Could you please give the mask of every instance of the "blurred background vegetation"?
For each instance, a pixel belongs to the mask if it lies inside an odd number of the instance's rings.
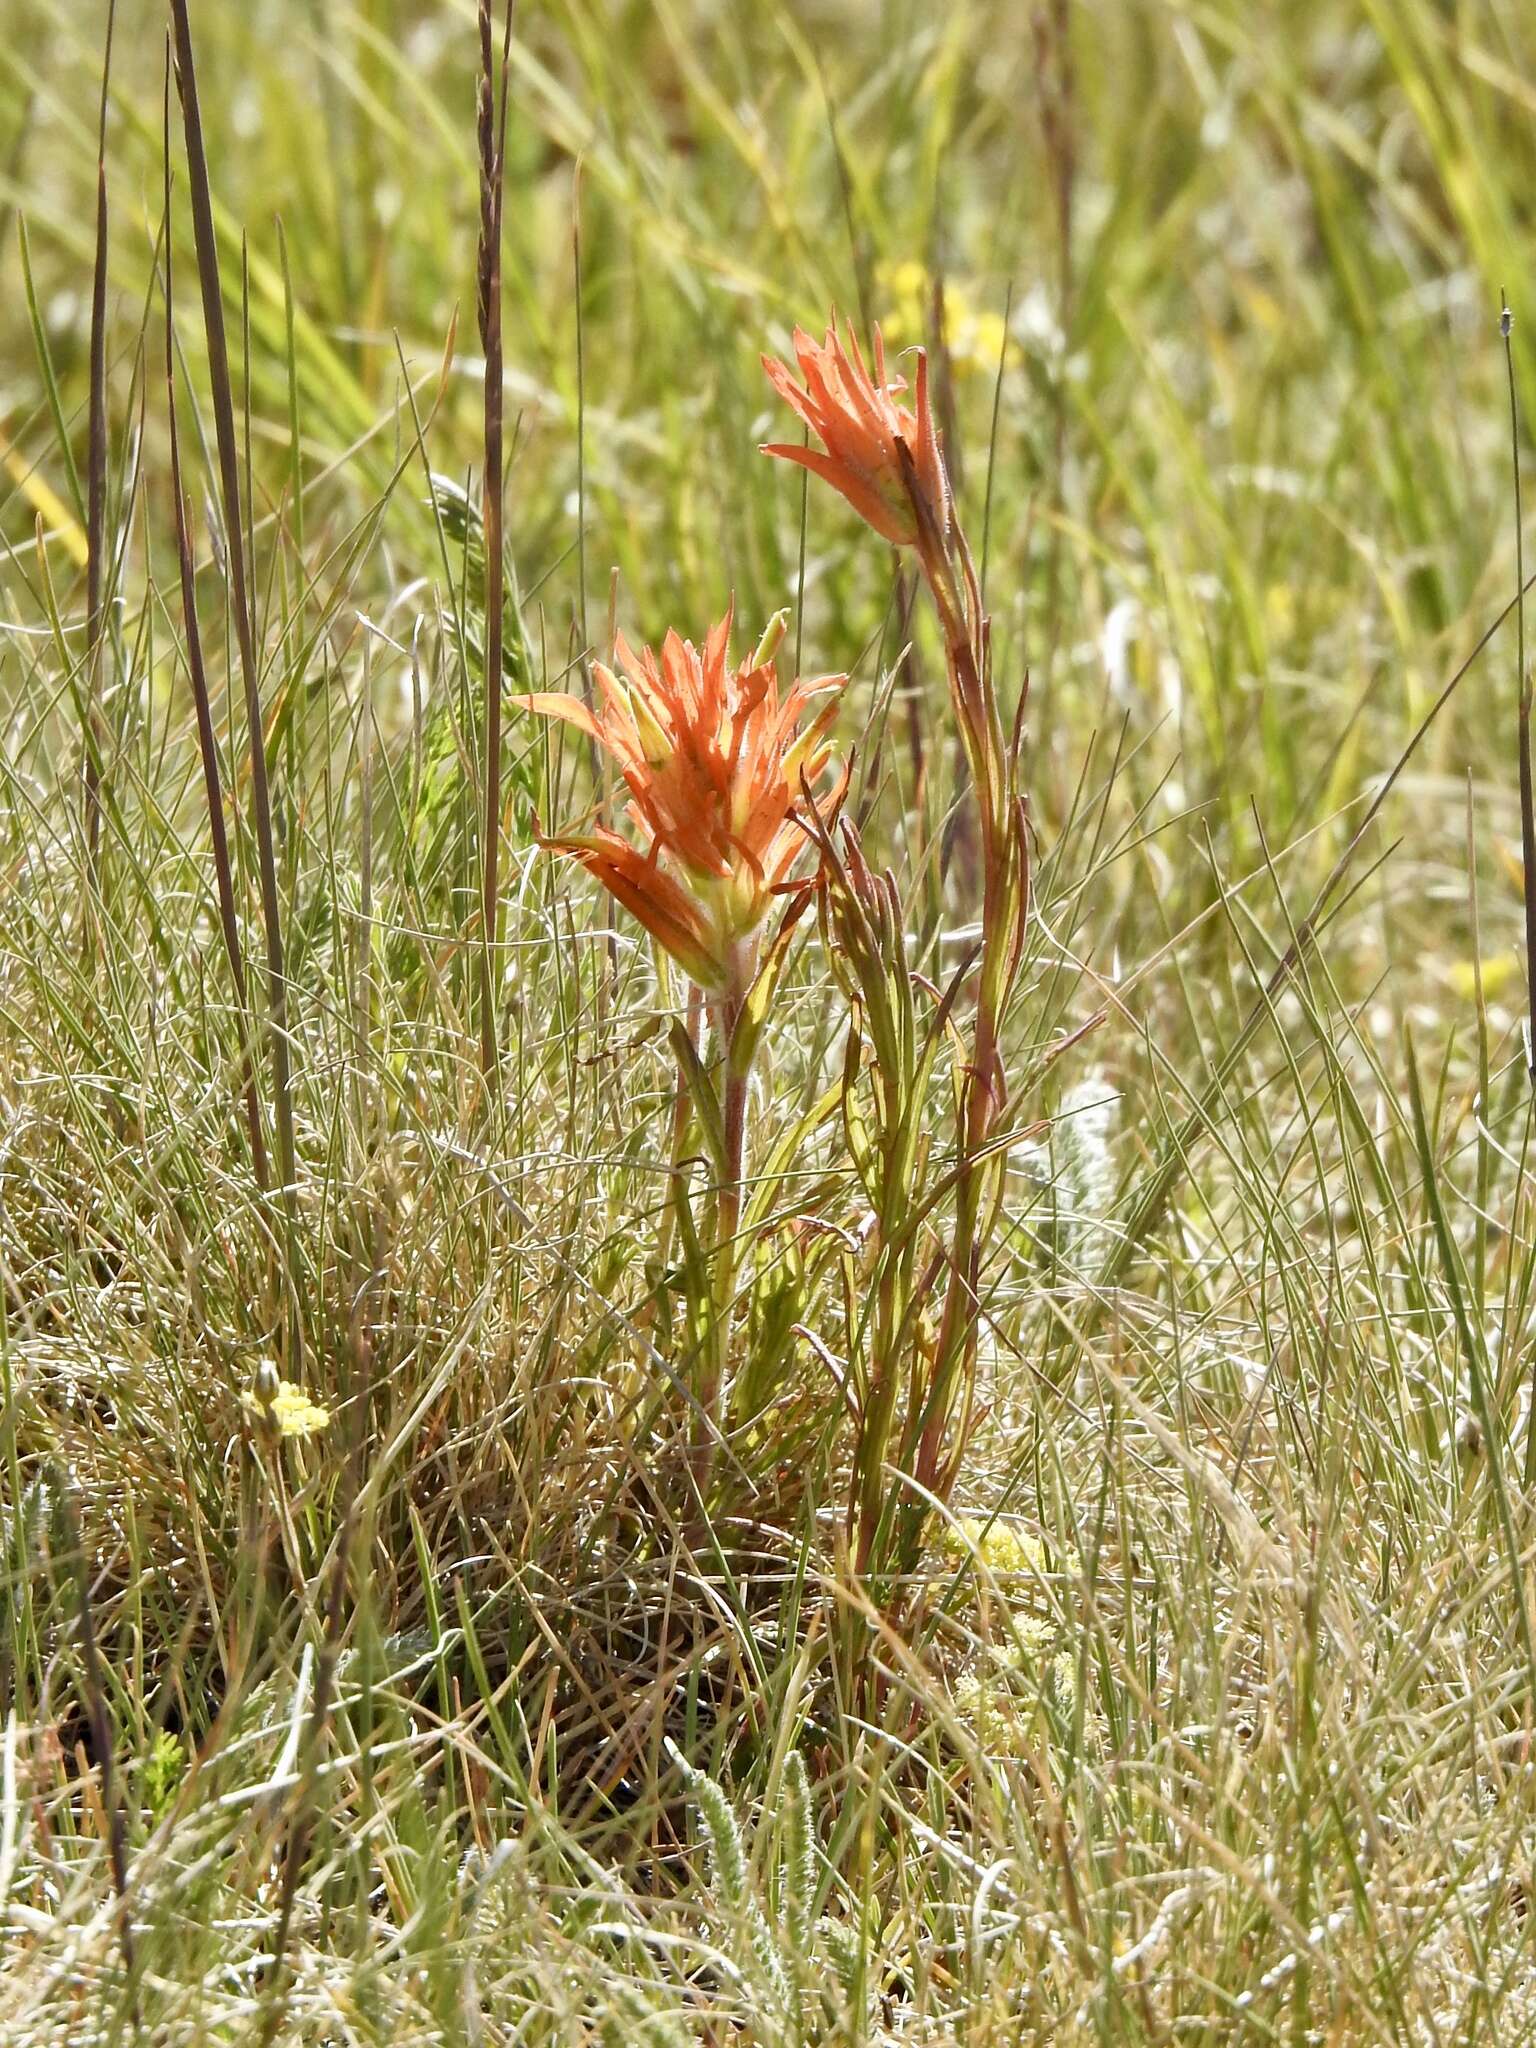
[[[836,1579],[816,1477],[836,1465],[840,1407],[816,1373],[744,1452],[758,1477],[793,1464],[807,1496],[766,1536],[760,1580],[701,1564],[650,1494],[633,1430],[672,1073],[656,1021],[667,995],[606,938],[606,914],[530,843],[581,805],[584,767],[512,717],[505,1042],[510,1167],[488,1201],[458,948],[474,912],[472,651],[444,623],[463,579],[462,519],[433,515],[481,465],[474,10],[465,0],[242,0],[192,8],[243,433],[308,1164],[296,1207],[315,1391],[345,1417],[367,1284],[387,1289],[350,1677],[341,1674],[340,1762],[304,1824],[291,2039],[1529,2039],[1531,1808],[1527,1653],[1507,1535],[1529,1573],[1528,1335],[1514,645],[1507,631],[1467,673],[1362,847],[1320,950],[1227,1063],[1258,992],[1387,771],[1516,588],[1502,292],[1521,420],[1536,418],[1536,14],[1523,0],[539,0],[516,13],[507,155],[507,538],[526,639],[517,653],[557,688],[615,616],[634,637],[700,633],[734,592],[745,644],[782,604],[804,669],[852,673],[855,800],[883,859],[935,840],[957,794],[935,645],[908,624],[888,556],[755,445],[786,430],[758,362],[833,307],[931,351],[965,521],[984,559],[999,674],[1011,702],[1029,679],[1032,811],[1040,840],[1031,1001],[1015,1036],[1019,1067],[1103,1010],[1092,1039],[1039,1084],[1042,1117],[1083,1091],[1118,1100],[1088,1154],[1019,1163],[1018,1198],[1057,1180],[1067,1221],[1023,1220],[999,1279],[986,1415],[962,1505],[1005,1508],[987,1554],[975,1524],[936,1573],[938,1615],[867,1723],[826,1670],[808,1586]],[[120,0],[106,125],[108,526],[118,553],[104,708],[118,806],[107,912],[83,965],[78,703],[93,231],[104,6],[0,0],[0,1342],[12,1709],[0,1855],[16,2013],[0,2040],[48,2039],[79,2011],[128,2026],[132,1994],[168,2039],[271,2012],[295,1752],[345,1495],[325,1444],[262,1459],[238,1395],[271,1342],[274,1215],[251,1196],[210,905],[168,486],[161,318],[163,9]],[[173,222],[185,455],[220,731],[231,714],[212,439],[180,133],[172,104]],[[130,1995],[78,1641],[77,1513],[99,1600],[143,1951],[152,1959]],[[793,985],[763,1143],[793,1127],[831,1043],[826,985],[811,968]],[[1180,1164],[1107,1315],[1092,1265],[1161,1160]],[[1015,1610],[1029,1711],[991,1703],[977,1580]],[[1512,1522],[1468,1404],[1469,1348],[1509,1429]],[[913,914],[937,960],[970,913],[961,858]],[[811,2018],[783,1954],[813,1954],[839,2018]]]

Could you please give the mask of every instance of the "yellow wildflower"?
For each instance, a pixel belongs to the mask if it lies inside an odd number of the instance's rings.
[[[1034,1714],[1039,1703],[1048,1699],[1060,1714],[1072,1712],[1077,1677],[1074,1656],[1061,1646],[1054,1626],[1028,1614],[1013,1616],[1017,1640],[1005,1648],[983,1650],[959,1678],[953,1693],[954,1707],[970,1727],[982,1748],[994,1756],[1026,1755],[1037,1730]]]
[[[957,377],[977,373],[995,377],[1005,344],[1006,330],[1000,313],[977,305],[965,284],[947,276],[944,282],[944,342]],[[932,308],[932,280],[926,265],[910,259],[878,268],[877,281],[888,313],[883,325],[894,348],[905,348],[926,340]]]
[[[242,1394],[242,1404],[272,1439],[305,1439],[325,1429],[331,1420],[329,1411],[313,1401],[301,1386],[279,1376],[271,1361],[263,1360],[255,1372],[253,1389]]]
[[[975,1557],[993,1574],[1045,1573],[1049,1568],[1044,1548],[1038,1539],[1024,1534],[1012,1523],[1001,1518],[990,1520],[984,1517],[962,1516],[944,1524],[942,1546],[946,1554],[958,1561]]]
[[[1481,978],[1483,994],[1486,1000],[1497,1000],[1515,979],[1519,965],[1518,957],[1510,950],[1483,957],[1481,964]],[[1463,1001],[1471,1001],[1476,993],[1478,976],[1476,963],[1468,960],[1453,962],[1446,971],[1447,978],[1455,994]]]

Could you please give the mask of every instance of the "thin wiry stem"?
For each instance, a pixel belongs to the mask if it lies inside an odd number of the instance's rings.
[[[106,125],[116,0],[108,0],[99,110],[92,306],[89,351],[89,415],[87,485],[87,664],[84,793],[88,868],[93,892],[99,885],[102,782],[105,736],[100,703],[105,584],[104,574],[107,464],[106,372],[105,353],[108,216],[106,169]]]
[[[480,233],[477,268],[479,330],[484,356],[484,463],[482,506],[485,586],[484,715],[485,793],[482,834],[480,1051],[483,1072],[490,1074],[496,1066],[496,942],[498,919],[501,758],[502,670],[504,627],[503,534],[503,355],[501,301],[501,258],[508,76],[513,7],[508,0],[502,46],[499,103],[496,92],[491,0],[480,0],[478,15],[480,54],[477,118],[480,176]]]
[[[117,1904],[118,1938],[130,1987],[130,2002],[137,2032],[137,2012],[132,1988],[136,1970],[136,1953],[128,1905],[129,1883],[126,1824],[116,1782],[113,1732],[107,1704],[105,1672],[95,1625],[89,1561],[68,1483],[59,1488],[70,1553],[76,1568],[78,1637],[82,1662],[83,1702],[101,1782],[101,1804],[107,1817],[109,1858]]]
[[[984,604],[990,552],[994,485],[996,476],[998,436],[1001,416],[1001,402],[1010,341],[1015,285],[1010,278],[1005,299],[1002,332],[994,381],[984,495],[979,589]]]
[[[1528,1008],[1525,1037],[1528,1076],[1536,1083],[1536,795],[1533,791],[1531,732],[1532,680],[1527,661],[1524,598],[1523,514],[1518,411],[1512,347],[1513,318],[1506,298],[1501,294],[1500,332],[1503,339],[1508,383],[1515,525],[1518,712],[1518,767],[1521,819],[1524,915],[1526,943]]]
[[[279,1883],[277,1925],[273,1940],[274,1964],[266,1992],[259,2040],[264,2048],[270,2048],[287,2014],[292,1978],[289,1954],[295,1906],[317,1819],[315,1792],[320,1749],[331,1721],[347,1619],[347,1594],[353,1551],[362,1519],[361,1504],[372,1382],[371,1348],[364,1321],[357,1332],[358,1392],[352,1450],[347,1469],[341,1526],[335,1544],[324,1612],[313,1699],[304,1733],[301,1764],[288,1815],[288,1828]]]
[[[685,1161],[685,1150],[692,1114],[688,1066],[678,1060],[669,1148],[669,1198],[663,1214],[657,1249],[657,1270],[664,1273],[671,1259],[673,1243],[679,1228],[680,1213],[686,1200],[687,1167]],[[698,1049],[705,1012],[705,993],[695,982],[689,988],[684,1028],[689,1043]]]
[[[719,1067],[719,1125],[722,1141],[719,1179],[713,1203],[708,1335],[699,1390],[700,1428],[695,1465],[701,1493],[707,1489],[730,1371],[732,1315],[737,1281],[744,1188],[747,1124],[750,1089],[752,1038],[742,1029],[747,997],[755,971],[755,947],[744,943],[733,960],[731,985],[711,1006]]]
[[[959,1116],[961,1165],[945,1298],[929,1381],[921,1407],[908,1417],[904,1453],[921,1487],[943,1499],[956,1478],[973,1411],[979,1329],[982,1256],[1002,1163],[993,1143],[1009,1107],[1002,1049],[1003,1022],[1016,980],[1028,910],[1028,836],[1019,779],[1018,722],[1012,744],[1006,739],[991,670],[990,627],[965,539],[957,521],[946,537],[936,531],[909,461],[903,466],[919,527],[917,558],[944,630],[947,673],[979,810],[983,871],[982,933],[972,1039]],[[916,1531],[909,1529],[905,1547],[910,1554]]]

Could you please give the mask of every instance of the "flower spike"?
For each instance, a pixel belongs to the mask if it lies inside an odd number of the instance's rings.
[[[715,994],[740,980],[744,949],[750,952],[775,896],[794,886],[791,876],[808,838],[794,810],[803,779],[814,785],[832,761],[828,732],[845,676],[797,679],[781,701],[772,653],[781,634],[769,629],[755,654],[732,669],[727,656],[733,615],[729,609],[699,647],[670,631],[658,655],[616,636],[614,666],[593,665],[601,703],[596,711],[569,693],[534,693],[514,700],[524,709],[571,724],[606,749],[627,786],[629,815],[640,845],[605,822],[586,833],[556,834],[540,842],[585,866],[702,988]],[[806,717],[814,698],[830,700]]]
[[[791,444],[766,444],[761,452],[801,465],[836,488],[873,529],[895,545],[916,545],[930,532],[942,546],[949,532],[951,490],[932,415],[925,350],[916,349],[915,412],[895,402],[906,387],[904,378],[887,376],[883,340],[877,326],[873,335],[874,374],[871,378],[851,327],[844,342],[833,320],[819,346],[802,328],[794,329],[793,346],[801,382],[782,361],[765,355],[761,360],[772,385],[823,443],[824,451]]]

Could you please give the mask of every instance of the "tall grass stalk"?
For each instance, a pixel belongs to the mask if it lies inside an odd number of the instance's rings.
[[[1500,330],[1504,349],[1508,388],[1515,546],[1517,700],[1518,704],[1517,745],[1522,861],[1526,881],[1524,889],[1528,1003],[1527,1060],[1532,1080],[1536,1085],[1536,888],[1531,879],[1536,873],[1536,788],[1533,784],[1531,728],[1533,681],[1526,654],[1523,512],[1519,416],[1512,337],[1513,319],[1507,300],[1501,292]]]
[[[270,1175],[249,1037],[250,1009],[225,814],[219,750],[204,662],[197,605],[196,572],[190,512],[182,476],[175,379],[174,264],[171,203],[170,112],[171,58],[167,41],[164,112],[164,324],[168,471],[173,509],[187,671],[192,692],[203,777],[219,919],[241,1031],[241,1082],[254,1178],[263,1194],[269,1187]]]
[[[494,1072],[497,1055],[496,1010],[499,977],[497,962],[501,785],[504,612],[503,459],[502,229],[512,7],[508,0],[502,39],[500,86],[497,90],[492,0],[478,0],[480,69],[477,93],[477,137],[480,183],[480,230],[477,263],[477,318],[484,358],[482,520],[484,551],[484,806],[482,826],[480,1037],[482,1066],[488,1078]]]
[[[95,227],[89,351],[89,412],[87,472],[87,580],[85,649],[86,711],[84,798],[88,871],[93,888],[99,884],[101,825],[101,786],[106,737],[101,705],[107,567],[106,502],[108,451],[106,364],[108,217],[106,138],[116,0],[108,0],[101,77],[97,141]]]
[[[224,556],[244,691],[251,793],[252,833],[256,852],[265,941],[269,1044],[278,1166],[290,1248],[288,1321],[291,1345],[301,1344],[292,1253],[297,1166],[289,1028],[289,1004],[253,600],[249,585],[232,385],[230,376],[217,242],[187,0],[171,0],[174,69],[183,118],[195,249],[201,295],[222,502]]]

